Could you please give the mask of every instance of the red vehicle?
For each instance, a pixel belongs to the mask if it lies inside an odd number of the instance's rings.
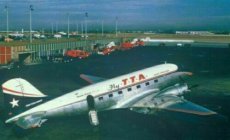
[[[103,55],[108,55],[117,49],[117,47],[115,46],[111,46],[113,47],[108,47],[101,50],[97,52],[98,54]]]
[[[144,41],[139,40],[134,44],[137,46],[144,46]]]
[[[134,44],[133,44],[129,42],[125,42],[121,44],[121,48],[126,49],[130,49],[134,47]]]
[[[112,51],[112,49],[110,48],[106,48],[102,50],[103,55],[109,55]]]
[[[103,50],[98,52],[98,54],[104,55],[108,55],[114,51],[115,50],[115,46],[108,48],[104,48]]]
[[[68,50],[65,54],[65,56],[75,58],[80,58],[80,59],[88,57],[88,56],[91,54],[85,51],[79,50]]]

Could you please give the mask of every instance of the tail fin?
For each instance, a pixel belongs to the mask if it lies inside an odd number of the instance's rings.
[[[20,78],[17,78],[9,80],[2,84],[2,88],[4,95],[4,104],[6,115],[6,117],[12,117],[21,113],[43,102],[44,102],[42,98],[46,97],[46,96],[31,84],[27,81],[23,79]]]

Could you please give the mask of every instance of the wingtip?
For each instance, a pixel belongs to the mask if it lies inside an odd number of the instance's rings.
[[[219,114],[213,111],[209,111],[205,112],[197,111],[188,110],[178,109],[174,109],[164,108],[169,111],[178,112],[190,114],[204,116],[216,115]]]

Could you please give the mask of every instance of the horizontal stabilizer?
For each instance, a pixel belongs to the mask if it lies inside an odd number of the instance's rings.
[[[26,129],[40,127],[45,121],[46,123],[47,119],[43,119],[43,118],[45,114],[45,112],[37,112],[39,113],[29,115],[27,116],[22,117],[18,118],[16,122],[15,123],[20,127],[24,129]]]
[[[98,77],[89,75],[81,74],[80,77],[91,84],[100,82],[106,80],[105,78]]]

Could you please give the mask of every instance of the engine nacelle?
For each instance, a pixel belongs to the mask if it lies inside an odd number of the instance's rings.
[[[176,85],[169,87],[165,89],[161,92],[161,94],[166,95],[172,95],[176,96],[186,94],[184,93],[191,91],[188,89],[188,85],[186,84],[176,84]]]

